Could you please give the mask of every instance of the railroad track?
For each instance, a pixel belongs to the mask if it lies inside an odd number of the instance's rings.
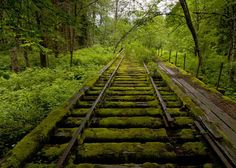
[[[217,144],[213,136],[208,131],[201,122],[194,119],[191,113],[168,86],[161,76],[151,77],[147,67],[133,61],[127,58],[121,57],[116,60],[110,67],[105,70],[93,87],[88,90],[81,96],[69,115],[64,118],[53,132],[46,143],[41,146],[38,151],[33,154],[25,161],[21,163],[22,167],[31,168],[37,167],[44,168],[56,167],[97,168],[140,168],[169,167],[233,167],[232,163]]]

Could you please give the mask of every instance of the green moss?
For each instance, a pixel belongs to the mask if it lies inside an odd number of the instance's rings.
[[[73,117],[69,117],[65,120],[64,125],[64,126],[69,127],[79,127],[83,119],[84,118],[80,118],[76,117],[77,118]]]
[[[80,109],[76,109],[72,111],[72,116],[83,117],[86,115],[89,109],[90,108],[78,108]]]
[[[207,153],[206,149],[207,149],[204,143],[200,142],[188,142],[184,143],[181,147],[183,151],[184,149],[184,151],[186,154],[195,155],[207,155]]]
[[[55,127],[56,124],[63,119],[65,115],[69,113],[69,111],[64,109],[65,108],[61,108],[56,110],[55,110],[48,115],[35,129],[25,136],[22,140],[18,142],[14,148],[10,151],[4,161],[4,162],[1,163],[1,167],[4,168],[10,168],[19,167],[22,163],[25,160],[37,150],[40,146],[42,144],[47,140],[51,132]]]
[[[23,167],[26,168],[54,168],[57,166],[54,164],[42,164],[31,163],[27,164]]]
[[[167,112],[172,116],[187,116],[188,114],[188,112],[184,111],[180,111],[180,109],[178,108],[167,108]]]
[[[203,165],[203,168],[213,168],[214,167],[213,164],[209,163],[207,163]]]
[[[108,117],[99,120],[99,126],[104,127],[140,127],[157,128],[163,126],[162,120],[160,118],[148,117]]]
[[[190,99],[192,98],[190,98],[177,86],[176,85],[169,76],[164,73],[159,69],[158,68],[158,72],[166,82],[171,89],[172,90],[173,90],[184,104],[185,105],[191,110],[190,112],[195,116],[200,116],[204,114],[202,110]]]
[[[109,90],[120,91],[127,91],[125,90],[134,91],[147,91],[153,89],[150,87],[110,87]]]
[[[162,110],[158,108],[134,108],[126,109],[110,108],[101,108],[103,109],[99,109],[96,113],[96,115],[103,117],[111,117],[115,116],[119,117],[124,116],[128,117],[129,116],[160,116],[162,114]]]
[[[82,108],[80,107],[84,108],[88,108],[92,106],[92,103],[88,101],[78,101],[77,105],[75,106],[77,107],[79,107]]]
[[[175,96],[171,95],[165,95],[167,96],[162,96],[163,100],[170,101],[175,101],[179,99]]]
[[[176,166],[173,164],[164,164],[152,163],[146,162],[148,163],[138,164],[127,164],[113,165],[109,165],[95,164],[83,163],[85,164],[74,165],[70,167],[65,167],[68,168],[173,168]]]
[[[170,108],[177,107],[181,107],[182,105],[183,104],[179,101],[172,102],[170,101],[168,102],[167,103],[167,107],[172,107]]]
[[[106,101],[103,106],[104,107],[109,107],[107,108],[116,107],[134,107],[141,106],[148,107],[146,106],[152,107],[156,107],[158,106],[158,102],[157,101],[153,101],[145,102],[141,104],[137,102],[129,102],[113,101]]]
[[[84,133],[85,139],[85,140],[92,141],[131,141],[129,140],[136,141],[147,141],[162,140],[167,139],[167,134],[165,129],[164,128],[160,129],[156,129],[140,128],[120,129],[108,128],[88,128],[90,129],[86,129]]]
[[[133,160],[148,160],[169,159],[177,157],[174,151],[170,144],[163,143],[159,142],[150,142],[142,144],[143,143],[130,143],[124,142],[126,143],[92,143],[86,144],[86,143],[79,147],[77,152],[78,158],[79,161],[94,160],[100,161],[103,160],[108,160],[125,161],[129,162]]]
[[[51,146],[48,145],[44,146],[40,152],[40,155],[41,157],[46,159],[46,160],[51,162],[57,159],[58,159],[58,158],[64,151],[68,144],[66,143],[67,144],[63,144]]]
[[[106,92],[110,95],[153,95],[154,92],[152,90],[148,91],[127,91],[129,90],[125,91],[113,91],[109,90]]]
[[[57,129],[56,133],[54,135],[55,138],[58,139],[62,137],[63,138],[71,138],[73,134],[78,128],[60,128],[58,129]]]
[[[155,100],[155,97],[153,96],[147,96],[143,95],[139,96],[141,95],[138,95],[134,96],[114,96],[106,98],[106,100],[111,100],[115,101],[113,100],[124,101],[148,101]]]
[[[183,126],[193,124],[193,119],[189,117],[175,117],[175,124],[178,126]]]
[[[177,136],[182,139],[194,139],[195,138],[194,133],[195,132],[191,129],[183,129],[177,133]]]

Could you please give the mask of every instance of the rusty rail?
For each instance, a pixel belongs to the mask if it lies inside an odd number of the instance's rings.
[[[156,85],[155,84],[154,80],[153,79],[150,74],[150,72],[147,67],[145,63],[143,63],[147,73],[154,89],[157,96],[161,104],[161,107],[163,111],[165,116],[165,121],[166,119],[165,124],[168,126],[166,127],[172,126],[172,124],[174,120],[171,116],[167,111],[166,103],[164,101]]]
[[[219,142],[215,138],[205,125],[200,118],[198,119],[201,121],[194,121],[195,125],[206,140],[217,155],[222,163],[223,163],[226,168],[234,168],[236,166],[233,161],[231,157],[226,154],[223,148]]]
[[[93,114],[95,109],[98,104],[102,99],[106,90],[110,85],[112,81],[124,58],[124,56],[123,56],[107,82],[106,83],[99,95],[95,101],[92,106],[88,111],[86,116],[82,122],[80,126],[75,132],[73,135],[73,136],[68,145],[63,153],[60,157],[56,165],[56,168],[62,168],[73,147],[77,141],[77,139],[82,133],[85,128],[88,124]]]

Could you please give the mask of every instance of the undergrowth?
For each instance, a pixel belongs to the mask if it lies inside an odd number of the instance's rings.
[[[113,55],[110,51],[99,46],[94,46],[96,47],[79,50],[75,52],[73,63],[73,67],[69,66],[70,58],[69,54],[61,54],[58,59],[50,55],[50,63],[49,68],[44,68],[44,69],[36,67],[28,68],[17,74],[7,70],[0,70],[0,152],[0,156],[4,155],[7,151],[13,147],[16,142],[20,140],[23,136],[31,130],[52,110],[72,96],[74,92],[78,91],[86,79],[96,73],[106,64],[112,59]],[[1,55],[4,61],[8,61],[7,54]],[[39,56],[31,54],[31,60],[32,60]],[[9,67],[1,67],[5,69]]]

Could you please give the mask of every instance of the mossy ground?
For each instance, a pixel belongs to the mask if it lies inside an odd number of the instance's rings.
[[[105,128],[89,128],[85,130],[84,134],[85,138],[85,142],[88,141],[124,141],[122,142],[131,141],[154,141],[166,140],[167,138],[167,134],[165,129],[164,128],[158,129],[138,128],[123,129]]]
[[[177,156],[176,155],[171,145],[167,143],[156,142],[140,143],[130,143],[127,142],[123,143],[90,143],[88,144],[86,143],[79,147],[77,153],[78,161],[84,161],[88,160],[92,161],[102,161],[106,160],[106,162],[128,161],[135,161],[150,160],[150,161],[164,159],[173,159]]]
[[[163,126],[163,124],[162,119],[158,118],[150,117],[106,117],[108,118],[103,118],[98,121],[98,125],[101,127],[111,127],[109,128],[113,127],[118,128],[127,127],[127,128],[131,127],[135,128],[136,127],[140,127],[155,128],[159,128]]]

